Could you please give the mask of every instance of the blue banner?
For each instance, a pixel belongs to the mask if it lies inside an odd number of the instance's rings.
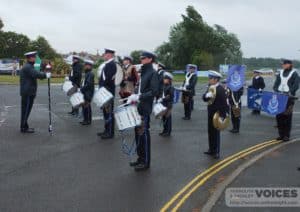
[[[246,66],[240,65],[230,65],[227,76],[227,84],[231,91],[235,92],[242,88],[245,82],[245,76]]]
[[[270,92],[265,92],[267,91],[263,92],[262,103],[261,110],[271,115],[276,115],[282,113],[286,110],[286,106],[288,101],[288,96],[283,94],[276,93]]]
[[[252,88],[248,88],[248,93],[247,97],[248,107],[250,109],[257,110],[261,110],[261,106],[263,93],[258,90]]]

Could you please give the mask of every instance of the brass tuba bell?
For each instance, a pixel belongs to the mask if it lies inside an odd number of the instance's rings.
[[[208,105],[210,105],[214,103],[216,96],[216,86],[210,86],[208,90],[209,93],[210,91],[213,95],[214,96],[210,98],[208,102]]]
[[[227,129],[230,123],[230,119],[228,115],[227,115],[225,119],[224,119],[220,117],[220,113],[218,112],[216,112],[213,117],[213,126],[217,129],[221,131],[226,129],[226,127]]]

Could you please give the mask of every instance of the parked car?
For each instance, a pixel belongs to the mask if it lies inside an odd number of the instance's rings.
[[[0,59],[0,74],[12,74],[13,71],[15,66],[16,66],[16,73],[18,73],[20,68],[19,62],[13,59]]]

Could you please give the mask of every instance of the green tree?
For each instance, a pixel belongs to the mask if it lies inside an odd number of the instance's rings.
[[[166,64],[170,64],[170,68],[180,68],[185,67],[185,65],[194,61],[197,63],[203,62],[206,64],[201,64],[200,67],[208,67],[206,68],[218,67],[220,63],[223,63],[224,59],[228,58],[228,62],[237,63],[241,62],[242,56],[241,45],[236,35],[229,33],[223,26],[217,25],[213,27],[209,26],[203,19],[201,15],[192,6],[188,6],[186,10],[186,14],[182,16],[182,21],[176,24],[171,28],[169,36],[169,41],[164,43],[157,48],[156,51],[161,61]]]
[[[0,32],[0,42],[1,46],[0,51],[0,58],[13,58],[15,57],[22,58],[24,54],[28,49],[28,46],[30,42],[29,38],[25,35],[21,34],[18,34],[14,32]]]
[[[31,42],[30,41],[29,50],[33,50],[38,51],[40,57],[44,59],[48,59],[53,60],[55,58],[60,57],[56,52],[50,45],[49,43],[44,37],[40,36],[37,39]]]
[[[132,51],[130,55],[133,59],[133,63],[135,64],[139,64],[140,62],[140,56],[143,51],[144,50],[135,50],[133,51]]]
[[[207,52],[203,51],[195,51],[193,55],[192,56],[192,63],[197,65],[198,66],[200,70],[208,70],[213,68],[214,64],[214,60],[213,55]]]
[[[0,29],[1,31],[4,26],[4,24],[1,18],[0,19]]]

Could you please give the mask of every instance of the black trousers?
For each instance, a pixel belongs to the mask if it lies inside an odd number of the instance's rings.
[[[169,116],[164,116],[162,117],[163,125],[163,132],[169,134],[171,134],[172,128],[172,115],[170,114],[167,115]]]
[[[25,96],[21,96],[21,119],[20,128],[24,130],[28,129],[29,128],[28,121],[29,116],[31,112],[35,97],[36,96],[31,96],[23,95]]]
[[[91,123],[92,119],[92,111],[90,102],[85,102],[85,103],[82,107],[82,112],[84,121]]]
[[[135,128],[135,139],[137,148],[138,162],[143,163],[147,166],[150,166],[151,152],[151,143],[150,130],[149,132],[150,126],[150,116],[148,115],[144,115],[146,116],[142,116],[143,121],[143,125]]]
[[[233,111],[232,107],[234,106],[231,106],[231,117],[232,125],[234,130],[238,130],[239,132],[240,128],[241,118],[241,113],[239,117],[235,117]],[[241,108],[241,105],[238,106]]]
[[[278,129],[279,136],[283,138],[283,137],[287,137],[290,138],[290,136],[292,125],[292,118],[293,114],[292,112],[294,104],[294,100],[291,98],[290,97],[287,104],[287,108],[285,112],[277,115],[276,117]],[[289,109],[290,107],[290,111]]]
[[[193,102],[193,97],[189,97],[187,102],[184,103],[184,107],[185,117],[190,118],[191,118],[191,116],[193,104],[194,100]]]
[[[104,107],[103,108],[104,121],[105,121],[104,125],[105,129],[105,133],[106,133],[111,136],[114,136],[114,127],[115,123],[114,116],[113,110],[114,112],[114,105],[113,101]]]
[[[215,154],[218,153],[220,153],[220,131],[216,129],[213,125],[213,119],[214,113],[212,114],[208,114],[208,133],[209,147],[209,151]]]

